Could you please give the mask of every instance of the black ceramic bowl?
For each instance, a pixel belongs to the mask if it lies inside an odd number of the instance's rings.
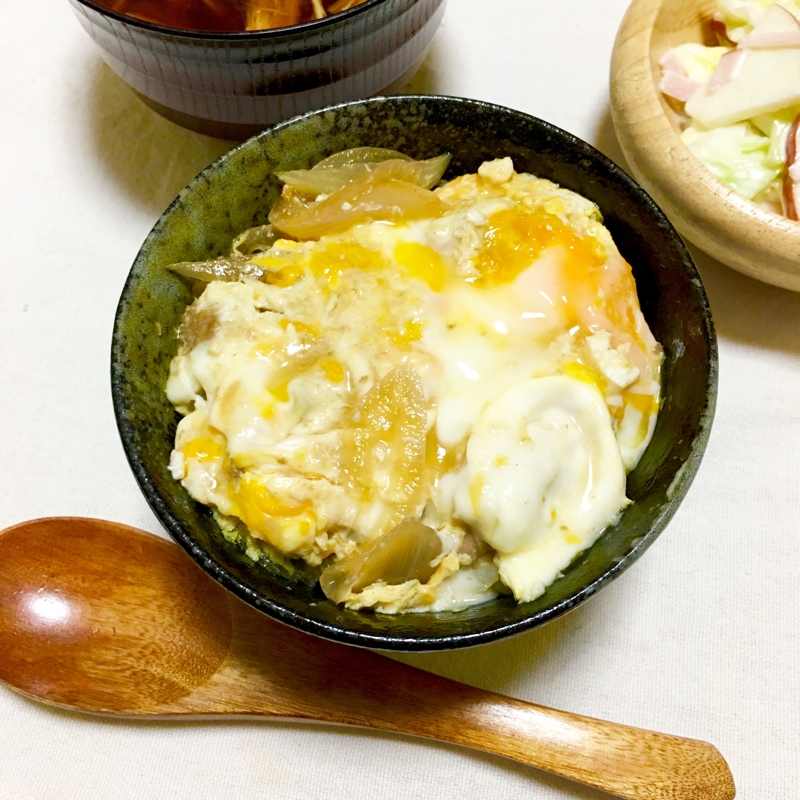
[[[419,67],[444,14],[445,0],[367,0],[363,4],[321,20],[285,28],[254,32],[208,33],[163,27],[114,12],[93,0],[69,0],[82,25],[99,47],[104,60],[148,105],[167,118],[183,126],[213,136],[241,140],[283,120],[324,106],[399,91]]]
[[[146,240],[130,272],[118,308],[112,346],[112,387],[116,416],[125,451],[146,498],[165,528],[205,571],[245,601],[273,617],[302,630],[342,642],[390,650],[442,650],[485,643],[533,628],[574,608],[619,575],[644,552],[664,528],[685,495],[700,464],[713,417],[717,377],[716,341],[702,284],[680,237],[650,197],[626,174],[589,145],[544,121],[505,108],[458,98],[404,96],[341,105],[294,119],[238,146],[200,174],[169,207]],[[163,392],[176,343],[175,331],[192,296],[185,282],[163,268],[174,261],[203,259],[228,252],[233,237],[246,228],[263,223],[280,190],[274,171],[307,167],[335,151],[366,144],[395,148],[423,159],[446,151],[454,154],[446,177],[475,171],[483,160],[509,155],[518,169],[546,177],[595,201],[634,274],[644,315],[666,354],[663,369],[664,402],[651,443],[628,480],[627,493],[634,503],[535,601],[518,605],[507,596],[464,611],[391,616],[345,610],[328,601],[317,588],[292,583],[279,569],[256,565],[223,538],[207,508],[195,503],[167,469],[178,419]]]

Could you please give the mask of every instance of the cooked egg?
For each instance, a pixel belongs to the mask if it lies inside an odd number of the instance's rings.
[[[385,612],[458,609],[510,591],[519,602],[537,598],[579,552],[589,547],[626,504],[625,479],[650,441],[659,405],[661,352],[640,311],[633,277],[591,202],[548,181],[514,171],[511,159],[499,159],[434,191],[444,212],[428,218],[365,222],[313,241],[278,240],[268,252],[250,258],[267,273],[261,280],[212,281],[186,312],[167,388],[169,399],[182,414],[170,468],[195,499],[212,507],[229,526],[244,523],[249,534],[285,556],[314,566],[353,561],[407,518],[418,519],[440,539],[422,571],[366,583],[337,583],[338,602]],[[400,540],[400,561],[414,544]]]

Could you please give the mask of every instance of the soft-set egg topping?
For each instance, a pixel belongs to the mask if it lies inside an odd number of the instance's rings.
[[[212,281],[185,314],[167,396],[182,414],[170,469],[196,499],[213,507],[229,530],[244,522],[248,535],[286,557],[324,568],[321,584],[329,597],[350,607],[392,611],[458,609],[510,590],[519,601],[534,599],[626,506],[625,479],[650,440],[658,408],[661,353],[641,314],[633,278],[592,203],[548,181],[514,171],[510,159],[500,159],[435,190],[435,214],[364,222],[308,242],[280,239],[251,261],[266,271],[260,280]]]

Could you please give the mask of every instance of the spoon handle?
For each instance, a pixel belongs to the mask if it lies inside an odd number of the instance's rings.
[[[372,728],[444,741],[507,757],[625,798],[640,800],[730,800],[736,795],[730,769],[716,747],[706,742],[658,733],[551,709],[471,687],[363,650],[309,637],[272,621],[236,601],[231,601],[234,623],[233,636],[228,656],[215,675],[185,698],[155,709],[153,713],[262,715]]]

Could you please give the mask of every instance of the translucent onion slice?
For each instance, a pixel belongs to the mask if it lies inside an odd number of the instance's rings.
[[[328,598],[337,603],[343,602],[353,592],[358,592],[378,581],[391,585],[398,585],[417,578],[422,583],[427,582],[436,569],[430,564],[442,553],[442,543],[436,532],[416,519],[411,518],[405,520],[377,539],[364,543],[343,559],[325,569],[320,576],[320,586]]]
[[[246,17],[246,30],[263,30],[296,25],[302,21],[304,4],[299,0],[249,0],[245,3]]]
[[[215,280],[230,282],[237,281],[244,275],[261,279],[270,271],[266,268],[250,262],[247,256],[231,256],[202,262],[181,262],[167,266],[168,270],[187,278],[207,283]]]
[[[355,410],[356,418],[343,437],[341,468],[351,488],[370,494],[376,492],[384,502],[405,509],[397,519],[416,513],[416,504],[425,469],[426,428],[427,418],[424,392],[418,373],[409,364],[402,364],[390,371],[363,396]]]
[[[270,271],[263,266],[248,261],[252,256],[263,253],[270,249],[278,237],[271,225],[261,225],[246,230],[233,241],[230,256],[199,262],[181,262],[169,265],[167,269],[185,277],[206,283],[215,280],[231,282],[239,280],[243,276],[262,278]]]
[[[342,232],[358,224],[380,220],[397,221],[442,216],[448,207],[432,192],[417,185],[418,171],[414,162],[391,160],[377,165],[370,171],[357,178],[324,199],[309,203],[300,195],[287,187],[269,215],[269,219],[276,229],[300,240],[316,239],[323,235]]]
[[[280,180],[297,191],[315,197],[332,194],[362,175],[375,169],[378,163],[384,163],[388,160],[403,160],[409,166],[403,173],[405,179],[429,190],[438,184],[448,165],[451,157],[447,154],[423,161],[414,161],[405,156],[398,159],[402,154],[388,151],[381,151],[384,155],[391,154],[391,159],[375,159],[369,162],[353,161],[345,162],[337,166],[323,166],[323,161],[310,170],[297,170],[275,173]],[[377,148],[359,148],[359,150],[374,152]],[[344,151],[341,156],[354,151]],[[327,161],[336,157],[332,156]]]
[[[364,0],[338,0],[328,6],[328,11],[330,14],[339,13],[354,7],[366,1]]]
[[[250,228],[241,233],[233,242],[231,250],[231,255],[238,256],[252,256],[252,255],[265,252],[271,248],[274,243],[279,237],[275,232],[272,225],[262,225],[256,227]]]
[[[354,164],[375,163],[395,159],[411,161],[411,157],[393,149],[373,147],[357,147],[337,152],[318,162],[313,168],[315,170],[341,167]]]

